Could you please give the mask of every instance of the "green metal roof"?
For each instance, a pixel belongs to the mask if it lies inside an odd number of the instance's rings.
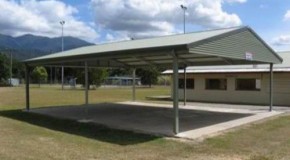
[[[279,51],[281,52],[277,52],[279,56],[283,58],[283,63],[281,64],[273,65],[276,67],[283,68],[287,68],[285,67],[290,68],[290,51]]]
[[[180,62],[189,65],[214,65],[237,64],[249,64],[272,63],[281,63],[282,59],[251,29],[248,27],[234,27],[230,28],[213,30],[168,36],[136,40],[117,42],[84,47],[35,58],[23,61],[29,65],[53,65],[76,66],[83,65],[84,60],[88,62],[89,66],[116,67],[154,65],[172,65],[172,55],[173,51],[178,57]],[[245,57],[246,53],[250,53],[252,55],[249,60]]]

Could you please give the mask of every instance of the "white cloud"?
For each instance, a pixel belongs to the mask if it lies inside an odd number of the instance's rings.
[[[136,38],[162,35],[166,35],[178,32],[183,24],[183,12],[180,7],[180,3],[186,5],[188,9],[186,18],[187,20],[187,25],[201,26],[205,28],[215,28],[237,26],[243,24],[237,14],[229,13],[223,10],[222,5],[225,3],[243,3],[247,0],[192,0],[188,1],[184,0],[177,0],[173,1],[165,0],[91,0],[92,8],[94,9],[96,17],[96,23],[102,30],[111,34],[110,41],[114,36],[112,33],[120,32],[124,37],[132,37]]]
[[[271,44],[275,47],[283,48],[288,47],[289,47],[290,43],[290,36],[289,32],[288,35],[285,30],[283,34],[283,30],[281,34],[281,32],[278,34],[276,34],[281,36],[277,36],[273,38],[272,39]],[[286,21],[290,20],[290,10],[288,10],[285,14],[283,20]],[[289,50],[289,48],[286,49]]]
[[[126,40],[130,40],[132,38],[130,37],[125,33],[123,32],[116,32],[114,33],[107,33],[104,41],[100,42],[102,43],[105,42],[103,43],[111,42],[122,41]]]
[[[277,46],[288,45],[290,44],[290,35],[282,35],[273,39],[272,44]]]
[[[284,19],[285,21],[290,20],[290,10],[288,10],[284,16]]]
[[[248,1],[246,0],[224,0],[225,2],[234,3],[244,3]]]
[[[92,26],[78,19],[74,16],[78,14],[78,10],[70,5],[66,5],[64,2],[55,0],[45,0],[41,1],[31,0],[22,0],[18,1],[10,0],[0,0],[0,33],[7,34],[14,36],[17,36],[25,34],[33,34],[37,35],[53,37],[57,37],[61,35],[61,26],[59,23],[60,20],[65,20],[64,30],[64,34],[68,36],[72,36],[81,38],[92,42],[95,41],[98,35]]]

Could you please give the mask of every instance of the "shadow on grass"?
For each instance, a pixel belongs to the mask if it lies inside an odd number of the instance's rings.
[[[91,123],[80,123],[72,120],[62,119],[51,117],[34,113],[24,112],[21,110],[9,110],[7,111],[0,111],[0,116],[17,120],[25,122],[42,127],[71,134],[77,135],[93,139],[101,141],[106,142],[122,145],[131,145],[159,139],[160,137],[149,135],[139,133],[135,133],[130,131],[125,131],[114,129],[108,128],[104,126]]]

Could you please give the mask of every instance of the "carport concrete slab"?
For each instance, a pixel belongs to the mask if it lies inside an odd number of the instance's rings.
[[[177,136],[180,137],[192,139],[201,139],[211,137],[229,130],[230,129],[235,128],[239,126],[253,122],[264,119],[270,117],[280,114],[282,113],[274,111],[272,112],[257,113],[251,116],[246,117],[230,121],[224,122],[209,126],[189,131],[186,131],[178,134]]]
[[[215,109],[211,110],[208,107],[206,110],[198,109],[193,109],[194,107],[184,106],[186,107],[180,107],[180,132],[178,135],[174,135],[173,130],[173,112],[172,105],[154,104],[135,102],[125,102],[121,103],[105,103],[86,106],[76,106],[52,107],[32,109],[31,112],[47,115],[55,117],[76,120],[80,122],[91,122],[104,125],[113,128],[136,131],[136,132],[147,133],[156,135],[175,136],[189,139],[193,139],[205,137],[219,133],[222,131],[261,119],[279,114],[282,112],[253,112],[242,110],[232,111],[234,110],[215,111]]]

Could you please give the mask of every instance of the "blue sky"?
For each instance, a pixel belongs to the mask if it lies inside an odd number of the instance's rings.
[[[61,27],[59,23],[60,20],[65,20],[65,35],[77,37],[93,43],[103,43],[116,41],[151,37],[182,33],[183,31],[183,12],[180,7],[180,3],[186,5],[188,8],[186,15],[186,31],[191,32],[201,30],[230,27],[240,25],[247,25],[254,29],[268,44],[276,50],[290,50],[290,0],[177,0],[173,1],[169,0],[65,0],[61,1],[55,0],[0,0],[0,33],[15,36],[19,36],[25,34],[32,34],[44,36],[55,37],[60,36]]]
[[[274,48],[280,49],[290,49],[290,41],[288,40],[289,45],[273,45],[273,39],[278,38],[276,37],[290,35],[290,20],[283,20],[286,13],[290,8],[290,1],[288,0],[250,0],[243,4],[229,5],[224,6],[226,11],[230,12],[235,13],[239,16],[242,21],[243,25],[247,25],[251,27],[265,40]]]

